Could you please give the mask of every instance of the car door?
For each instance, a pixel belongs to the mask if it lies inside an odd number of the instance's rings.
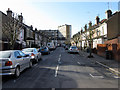
[[[39,60],[40,58],[40,52],[37,51],[37,49],[34,49],[35,52],[38,58]]]
[[[19,51],[19,53],[23,58],[23,64],[24,66],[23,67],[24,69],[28,67],[29,66],[30,58],[29,57],[25,57],[27,56],[21,51]]]
[[[23,58],[18,51],[15,51],[14,54],[16,61],[16,65],[20,65],[20,71],[24,70],[24,63]]]

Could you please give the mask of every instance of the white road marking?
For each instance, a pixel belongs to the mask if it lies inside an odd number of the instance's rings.
[[[109,67],[109,66],[103,64],[97,61],[96,60],[97,63],[105,67],[114,72],[118,74],[120,74],[120,72],[115,70],[114,69]]]
[[[55,77],[57,77],[59,68],[59,64],[61,64],[60,59],[61,61],[61,55],[60,53],[58,60],[58,64],[55,71]]]
[[[55,90],[55,88],[52,88],[52,90]]]
[[[105,78],[102,76],[95,76],[91,74],[89,74],[91,77],[96,78]]]
[[[56,68],[55,75],[56,78],[58,74],[59,65],[59,63]]]
[[[32,66],[37,66],[39,64],[35,64]]]
[[[59,57],[58,62],[60,62],[60,58]]]
[[[80,64],[80,62],[76,62],[79,64]]]
[[[114,76],[114,78],[118,78],[116,79],[120,78],[119,76]]]
[[[61,59],[61,54],[59,56]]]

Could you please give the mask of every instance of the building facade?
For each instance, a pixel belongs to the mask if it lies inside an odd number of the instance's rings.
[[[0,42],[1,50],[7,50],[12,49],[9,47],[14,46],[13,49],[21,49],[27,47],[35,47],[35,44],[37,44],[37,46],[40,46],[41,42],[39,41],[41,41],[41,37],[39,33],[38,32],[38,31],[33,30],[32,24],[31,26],[29,26],[23,23],[23,19],[22,12],[20,15],[14,16],[15,15],[8,7],[7,14],[4,13],[0,11],[0,25],[1,25],[0,29],[1,27],[0,31],[2,35],[0,35],[1,36],[0,38]],[[15,44],[10,46],[11,43]],[[11,37],[12,34],[12,39]],[[13,41],[14,39],[14,43]]]

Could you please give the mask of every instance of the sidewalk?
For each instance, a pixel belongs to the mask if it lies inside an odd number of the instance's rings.
[[[93,53],[91,54],[95,57],[93,58],[88,58],[92,61],[95,61],[95,63],[99,64],[104,67],[107,68],[112,72],[119,76],[120,76],[120,62],[118,62],[114,60],[109,60],[103,57],[96,55],[98,54],[93,54]],[[79,51],[79,54],[85,57],[86,57],[90,54],[88,53],[83,51]]]

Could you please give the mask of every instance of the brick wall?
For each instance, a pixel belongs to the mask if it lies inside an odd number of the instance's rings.
[[[97,47],[97,54],[100,56],[106,57],[106,52],[105,52],[107,49],[107,45],[105,44],[98,44]]]
[[[112,51],[113,59],[118,60],[116,61],[120,61],[120,41],[119,43],[120,39],[120,35],[118,38],[110,40],[105,42],[105,44],[98,44],[97,47],[97,54],[104,57],[107,57],[105,56],[106,54],[105,50],[109,50]]]

